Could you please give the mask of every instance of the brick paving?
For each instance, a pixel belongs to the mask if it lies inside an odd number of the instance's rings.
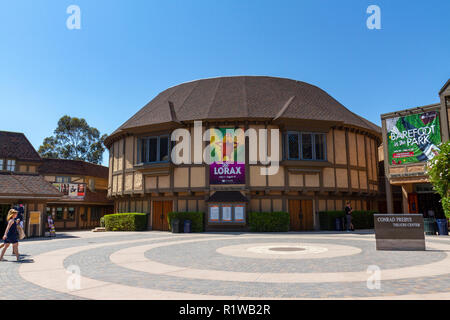
[[[9,251],[5,258],[11,261],[0,263],[0,299],[80,299],[78,296],[54,291],[25,281],[19,273],[19,266],[24,263],[33,263],[32,258],[43,253],[68,248],[86,246],[85,250],[68,256],[64,261],[64,266],[76,265],[80,267],[82,276],[106,282],[134,287],[186,293],[220,296],[229,296],[291,298],[326,298],[371,297],[419,294],[429,294],[450,292],[450,264],[446,274],[430,277],[425,274],[410,279],[381,280],[381,290],[369,290],[365,281],[312,283],[277,283],[222,281],[184,278],[167,275],[158,275],[129,269],[111,262],[109,256],[119,250],[154,243],[171,243],[179,239],[208,237],[208,241],[174,244],[145,251],[145,258],[169,265],[191,268],[243,272],[298,272],[303,273],[316,272],[344,272],[365,271],[368,265],[376,264],[382,269],[402,268],[442,261],[447,257],[448,252],[433,250],[425,252],[381,252],[375,250],[373,235],[360,235],[348,240],[349,234],[306,233],[304,239],[299,240],[296,234],[276,234],[274,239],[262,238],[273,235],[249,234],[253,238],[242,238],[238,235],[214,234],[182,235],[172,238],[173,234],[158,232],[93,234],[86,232],[74,232],[63,238],[48,240],[30,240],[21,242],[20,252],[25,254],[23,262],[17,263]],[[228,256],[217,253],[216,249],[225,246],[252,243],[257,245],[270,242],[296,243],[303,242],[325,247],[327,243],[357,247],[363,250],[358,254],[333,258],[292,260],[256,259]],[[450,244],[449,237],[426,237],[430,243]],[[137,242],[111,245],[108,243],[137,240]],[[105,244],[100,247],[91,249],[90,245]],[[219,237],[229,237],[229,240],[214,240]],[[328,236],[333,238],[322,239]]]

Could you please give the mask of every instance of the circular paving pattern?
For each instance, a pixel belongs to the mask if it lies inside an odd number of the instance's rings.
[[[82,237],[75,240],[59,240],[31,243],[26,246],[35,262],[17,265],[17,271],[21,282],[37,291],[44,290],[50,295],[63,298],[104,299],[250,299],[256,298],[275,299],[341,299],[418,298],[450,299],[450,240],[445,237],[428,237],[426,252],[407,252],[375,251],[374,235],[305,233],[273,234],[173,234],[158,232],[118,234],[105,233],[89,239]],[[67,270],[80,270],[80,287],[68,288],[68,281],[73,274]],[[370,289],[372,270],[380,270],[380,289]],[[0,271],[4,268],[5,264],[0,264]]]

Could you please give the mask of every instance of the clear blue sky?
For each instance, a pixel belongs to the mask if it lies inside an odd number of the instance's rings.
[[[438,92],[450,75],[450,0],[418,1],[396,0],[292,0],[167,0],[161,1],[139,0],[70,0],[16,0],[0,2],[0,130],[24,132],[37,149],[44,138],[51,135],[59,118],[65,114],[84,118],[103,133],[111,133],[162,90],[180,83],[202,78],[230,75],[265,75],[291,78],[308,82],[321,87],[348,108],[380,125],[380,113],[438,102]],[[370,30],[366,28],[367,8],[371,3],[381,7],[382,30]],[[76,3],[81,9],[81,30],[66,29],[67,7]]]

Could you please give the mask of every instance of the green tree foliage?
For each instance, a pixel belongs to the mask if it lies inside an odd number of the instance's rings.
[[[59,120],[53,136],[45,138],[38,151],[43,158],[52,158],[76,160],[81,160],[97,164],[102,163],[103,153],[105,149],[103,144],[107,134],[101,136],[98,129],[89,126],[85,119],[72,117],[65,115]]]
[[[450,191],[449,187],[450,181],[450,140],[440,145],[440,153],[427,163],[427,170],[430,180],[433,185],[435,191],[441,195],[442,201],[442,205],[446,216],[450,218]]]

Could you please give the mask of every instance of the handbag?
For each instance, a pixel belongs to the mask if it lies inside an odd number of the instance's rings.
[[[19,240],[23,240],[26,236],[24,231],[22,227],[19,226],[17,227]]]

